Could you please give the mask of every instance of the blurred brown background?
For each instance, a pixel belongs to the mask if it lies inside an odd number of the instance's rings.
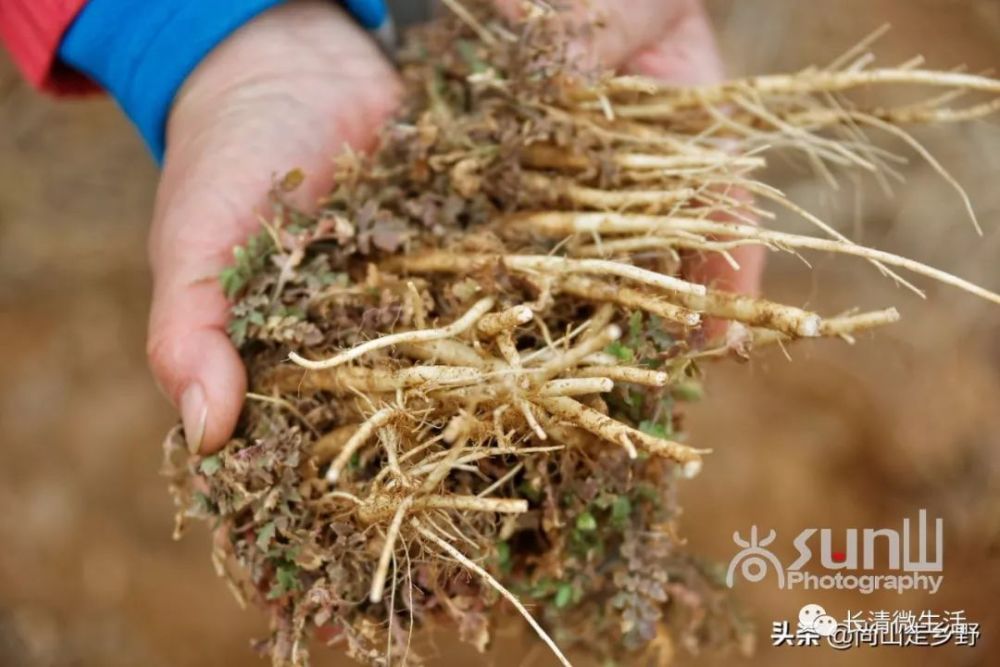
[[[143,348],[149,281],[143,246],[157,172],[127,124],[107,99],[56,103],[38,96],[21,84],[4,55],[0,64],[0,666],[190,666],[262,664],[248,652],[248,638],[263,630],[259,613],[240,610],[210,568],[206,532],[197,529],[179,544],[170,540],[171,508],[158,471],[161,437],[174,419],[144,368]],[[759,651],[749,664],[1000,665],[1000,311],[961,293],[931,285],[926,303],[894,287],[863,262],[814,256],[812,272],[794,258],[774,259],[765,291],[776,297],[831,313],[851,307],[899,306],[904,322],[849,346],[832,341],[793,346],[793,364],[774,350],[747,366],[721,365],[710,368],[708,397],[693,413],[690,427],[698,443],[715,449],[703,475],[685,488],[685,530],[693,550],[724,562],[736,552],[730,536],[755,524],[776,529],[783,544],[805,527],[896,527],[922,507],[945,519],[945,581],[939,595],[783,592],[766,583],[738,586],[736,594],[757,619]],[[882,63],[897,63],[921,52],[932,66],[987,70],[1000,62],[1000,4],[994,0],[708,0],[732,73],[778,71],[825,63],[887,20],[895,27],[877,48]],[[928,262],[1000,289],[1000,129],[995,118],[965,126],[918,130],[917,135],[968,189],[986,229],[985,238],[976,237],[955,192],[909,151],[905,185],[889,199],[871,181],[826,193],[808,173],[777,164],[774,182],[866,243]],[[792,620],[805,602],[818,602],[838,616],[852,609],[962,609],[983,624],[981,646],[971,649],[775,649],[767,641],[771,620]],[[522,664],[508,637],[485,664]],[[441,643],[437,664],[470,664],[473,656]],[[784,218],[779,227],[802,231],[805,224]],[[729,664],[719,656],[698,663]],[[537,653],[532,665],[550,664]]]

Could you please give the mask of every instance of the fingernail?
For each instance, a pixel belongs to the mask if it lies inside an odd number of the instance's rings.
[[[186,439],[189,451],[193,454],[197,454],[201,447],[206,427],[208,410],[204,391],[200,383],[193,383],[183,393],[180,402],[180,410]]]

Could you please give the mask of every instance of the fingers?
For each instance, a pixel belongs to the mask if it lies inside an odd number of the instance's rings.
[[[589,64],[613,68],[618,68],[640,50],[659,42],[662,36],[671,32],[673,27],[685,16],[698,9],[698,0],[574,0],[571,9],[566,12],[567,20],[573,25],[595,25],[593,30],[587,30],[577,45],[578,57],[583,59],[585,68]],[[495,0],[497,7],[507,16],[516,17],[522,15],[526,5],[525,0]]]
[[[668,1],[662,4],[677,4],[669,26],[653,40],[633,53],[622,68],[624,73],[637,74],[680,85],[698,85],[716,83],[723,79],[724,71],[711,25],[700,2],[683,2],[675,3]]]
[[[264,166],[244,157],[240,168],[228,166],[240,158],[240,150],[228,146],[225,137],[214,133],[218,139],[205,140],[207,152],[168,154],[150,237],[150,257],[155,277],[147,349],[150,367],[162,390],[179,410],[191,451],[212,452],[224,443],[236,425],[247,384],[243,364],[226,332],[230,306],[218,280],[222,269],[233,262],[232,250],[259,227],[254,211],[265,213],[270,177]]]

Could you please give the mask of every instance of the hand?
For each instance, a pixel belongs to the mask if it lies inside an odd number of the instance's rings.
[[[154,212],[149,251],[155,281],[147,350],[156,380],[180,411],[190,447],[207,453],[223,445],[234,429],[246,390],[246,374],[240,358],[225,331],[230,309],[219,282],[220,271],[232,263],[232,248],[260,229],[257,214],[266,214],[273,178],[299,166],[308,178],[296,192],[296,204],[308,208],[330,189],[334,155],[346,144],[360,150],[371,147],[380,127],[394,109],[399,90],[396,75],[371,38],[329,0],[293,0],[262,14],[216,48],[193,72],[178,95],[168,123],[166,156]]]

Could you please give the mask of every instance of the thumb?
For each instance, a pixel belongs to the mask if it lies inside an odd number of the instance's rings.
[[[150,333],[147,350],[150,366],[161,387],[180,412],[188,445],[193,453],[216,451],[234,430],[247,384],[244,367],[238,354],[225,331],[228,307],[215,278],[185,283],[176,276],[166,276],[157,279],[150,321]]]
[[[308,134],[322,120],[309,115],[289,128],[273,118],[275,111],[253,104],[250,118],[239,119],[223,114],[228,121],[224,128],[192,133],[196,140],[169,145],[150,236],[150,257],[154,281],[147,349],[148,362],[156,380],[180,412],[191,452],[212,452],[222,447],[235,429],[247,388],[246,369],[227,333],[231,307],[220,282],[221,271],[234,263],[233,249],[246,243],[248,237],[260,231],[260,216],[270,209],[268,193],[273,184],[270,165],[278,166],[277,174],[298,165],[310,175],[288,201],[299,209],[307,209],[330,187],[333,166],[322,150],[305,155],[296,149],[296,127]]]
[[[226,331],[230,308],[219,281],[220,270],[232,263],[232,249],[243,242],[254,227],[253,215],[235,215],[236,202],[229,204],[219,195],[202,190],[203,186],[171,187],[170,161],[161,187],[150,243],[154,282],[147,348],[149,365],[160,387],[180,412],[189,448],[194,452],[211,452],[222,446],[235,427],[247,386],[243,364]]]

